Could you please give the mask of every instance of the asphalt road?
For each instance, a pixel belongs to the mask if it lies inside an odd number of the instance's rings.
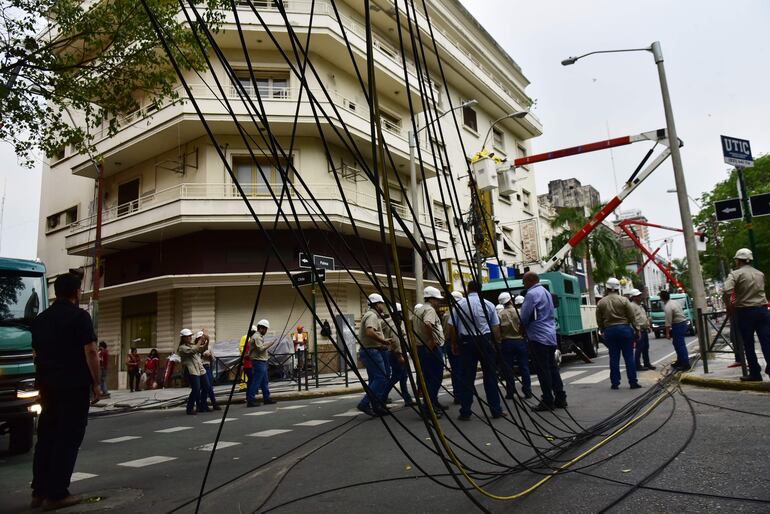
[[[373,419],[354,411],[360,395],[288,402],[248,409],[241,404],[230,409],[211,468],[200,512],[424,512],[510,511],[514,508],[535,512],[599,512],[611,505],[611,512],[699,512],[720,510],[732,512],[770,512],[768,481],[770,442],[768,418],[691,403],[689,399],[770,415],[770,396],[752,393],[675,388],[646,418],[569,468],[573,471],[553,478],[524,497],[513,501],[494,500],[476,491],[469,493],[476,503],[460,490],[435,452],[435,441],[416,412],[396,404],[393,418]],[[111,511],[116,512],[192,512],[221,418],[215,413],[187,416],[182,408],[92,418],[79,457],[71,491],[94,500],[65,512]],[[543,479],[545,469],[507,473],[506,469],[534,456],[532,444],[544,452],[570,435],[609,416],[650,389],[660,375],[651,371],[640,374],[645,389],[630,391],[624,378],[620,391],[610,391],[606,350],[591,364],[569,361],[561,369],[567,387],[570,419],[563,411],[530,418],[512,405],[512,420],[458,422],[456,406],[440,424],[456,454],[470,473],[497,474],[497,481],[478,480],[489,494],[511,497]],[[24,512],[29,501],[32,455],[0,457],[0,512]],[[652,340],[652,359],[664,364],[674,359],[669,341]],[[602,439],[595,437],[561,456],[555,467],[577,456]],[[658,471],[643,488],[632,491],[630,486]],[[751,502],[745,498],[763,499],[767,503]]]

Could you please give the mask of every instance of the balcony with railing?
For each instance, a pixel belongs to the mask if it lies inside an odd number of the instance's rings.
[[[102,246],[106,253],[169,239],[201,230],[215,230],[252,229],[257,226],[233,183],[184,183],[173,187],[147,194],[127,203],[109,206],[102,211]],[[282,208],[287,215],[289,224],[279,217],[278,229],[296,227],[296,222],[286,202],[292,202],[302,228],[314,228],[314,221],[323,229],[330,229],[323,215],[343,233],[352,234],[352,227],[341,193],[334,184],[312,186],[312,191],[317,203],[312,202],[307,195],[290,194],[284,201]],[[358,191],[354,184],[348,189],[343,189],[347,203],[354,217],[359,234],[365,237],[379,238],[377,219],[377,199],[372,194]],[[66,249],[70,255],[88,255],[93,249],[97,219],[95,214],[71,224],[66,240]],[[245,185],[249,203],[260,219],[271,226],[277,210],[275,202],[264,185]],[[432,236],[432,224],[438,229],[438,247],[447,246],[449,239],[445,220],[437,220],[424,214],[419,218],[423,231],[428,237]],[[405,221],[406,227],[412,232],[413,219],[404,205],[394,204],[394,209]],[[409,244],[406,236],[397,225],[397,236],[400,243]],[[276,196],[280,197],[281,184],[272,186]],[[436,247],[435,241],[428,241],[428,247]]]

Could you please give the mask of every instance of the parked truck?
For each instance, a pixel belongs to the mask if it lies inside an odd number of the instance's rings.
[[[657,339],[665,334],[665,323],[664,304],[659,296],[653,296],[649,298],[650,308],[650,316],[652,323],[652,329]],[[670,297],[670,301],[677,301],[681,303],[684,313],[687,318],[689,335],[696,335],[695,318],[696,311],[694,307],[693,301],[689,294],[685,293],[671,293]]]
[[[6,258],[0,258],[0,433],[9,435],[9,452],[14,453],[24,453],[31,450],[36,418],[40,411],[39,396],[35,384],[35,371],[31,332],[31,322],[48,304],[45,266],[41,262]]]
[[[540,274],[540,283],[553,295],[556,308],[557,334],[558,349],[555,356],[559,364],[563,354],[573,353],[582,354],[590,358],[596,357],[599,345],[599,337],[595,313],[596,305],[582,305],[581,294],[577,277],[559,272],[548,272]],[[506,278],[493,280],[483,285],[482,290],[482,296],[496,304],[498,295],[504,291],[508,291],[513,297],[524,294],[525,290],[522,280]]]

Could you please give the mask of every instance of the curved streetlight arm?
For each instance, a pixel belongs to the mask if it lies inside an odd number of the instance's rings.
[[[505,115],[493,121],[488,130],[483,141],[481,149],[484,150],[489,137],[494,127],[500,122],[506,119],[513,118],[524,118],[530,112],[525,110],[512,113]]]
[[[448,110],[436,117],[433,121],[418,129],[413,134],[410,130],[411,137],[409,139],[411,144],[417,145],[417,136],[421,131],[425,129],[430,125],[436,122],[451,112],[456,110],[475,105],[479,102],[474,99],[467,101]]]
[[[617,53],[629,52],[644,51],[648,51],[653,52],[653,48],[651,45],[650,47],[640,48],[627,49],[609,50],[602,50],[590,52],[579,56],[574,57],[570,57],[566,59],[561,61],[561,64],[565,66],[574,64],[578,60],[588,56],[596,54]]]

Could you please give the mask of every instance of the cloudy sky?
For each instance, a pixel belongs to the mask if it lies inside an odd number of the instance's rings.
[[[568,1],[560,0],[461,0],[520,65],[532,83],[527,92],[538,101],[534,111],[544,123],[544,135],[534,141],[536,153],[620,135],[635,134],[665,126],[657,74],[651,54],[644,52],[589,57],[568,68],[560,65],[561,59],[595,50],[643,47],[658,39],[662,45],[679,135],[684,142],[683,157],[689,192],[695,198],[725,177],[727,168],[722,159],[719,137],[721,133],[751,140],[754,156],[770,152],[770,39],[766,30],[770,22],[770,2],[765,0],[694,0],[629,2],[613,0]],[[0,142],[0,187],[7,182],[0,255],[33,258],[36,254],[39,203],[40,165],[33,171],[20,168],[10,147]],[[595,186],[606,200],[616,192],[615,175],[619,184],[632,172],[648,148],[640,144],[537,165],[538,193],[546,192],[549,179],[573,177]],[[651,222],[679,226],[680,220],[674,196],[666,193],[674,184],[669,160],[622,207],[642,209]],[[684,254],[680,237],[674,247],[674,256]],[[653,232],[653,240],[668,236],[664,233]]]
[[[763,0],[649,0],[642,2],[607,0],[460,0],[516,61],[530,80],[529,95],[538,101],[534,110],[544,124],[544,134],[533,142],[535,153],[607,138],[608,130],[612,137],[633,134],[664,127],[665,123],[656,68],[651,53],[644,52],[589,56],[566,68],[559,63],[565,58],[597,50],[646,47],[656,40],[661,42],[679,138],[683,140],[682,156],[689,194],[696,198],[726,177],[719,136],[723,134],[751,140],[754,157],[770,151],[770,38],[766,29],[770,24],[770,2]],[[613,168],[621,186],[650,147],[639,144],[536,165],[539,193],[546,192],[549,180],[574,177],[597,188],[605,201],[616,193]],[[669,159],[621,207],[641,209],[651,222],[672,226],[682,226],[674,195],[665,192],[674,187],[673,172]],[[674,256],[685,254],[681,236],[675,239]],[[651,239],[667,237],[667,232],[653,231]]]

